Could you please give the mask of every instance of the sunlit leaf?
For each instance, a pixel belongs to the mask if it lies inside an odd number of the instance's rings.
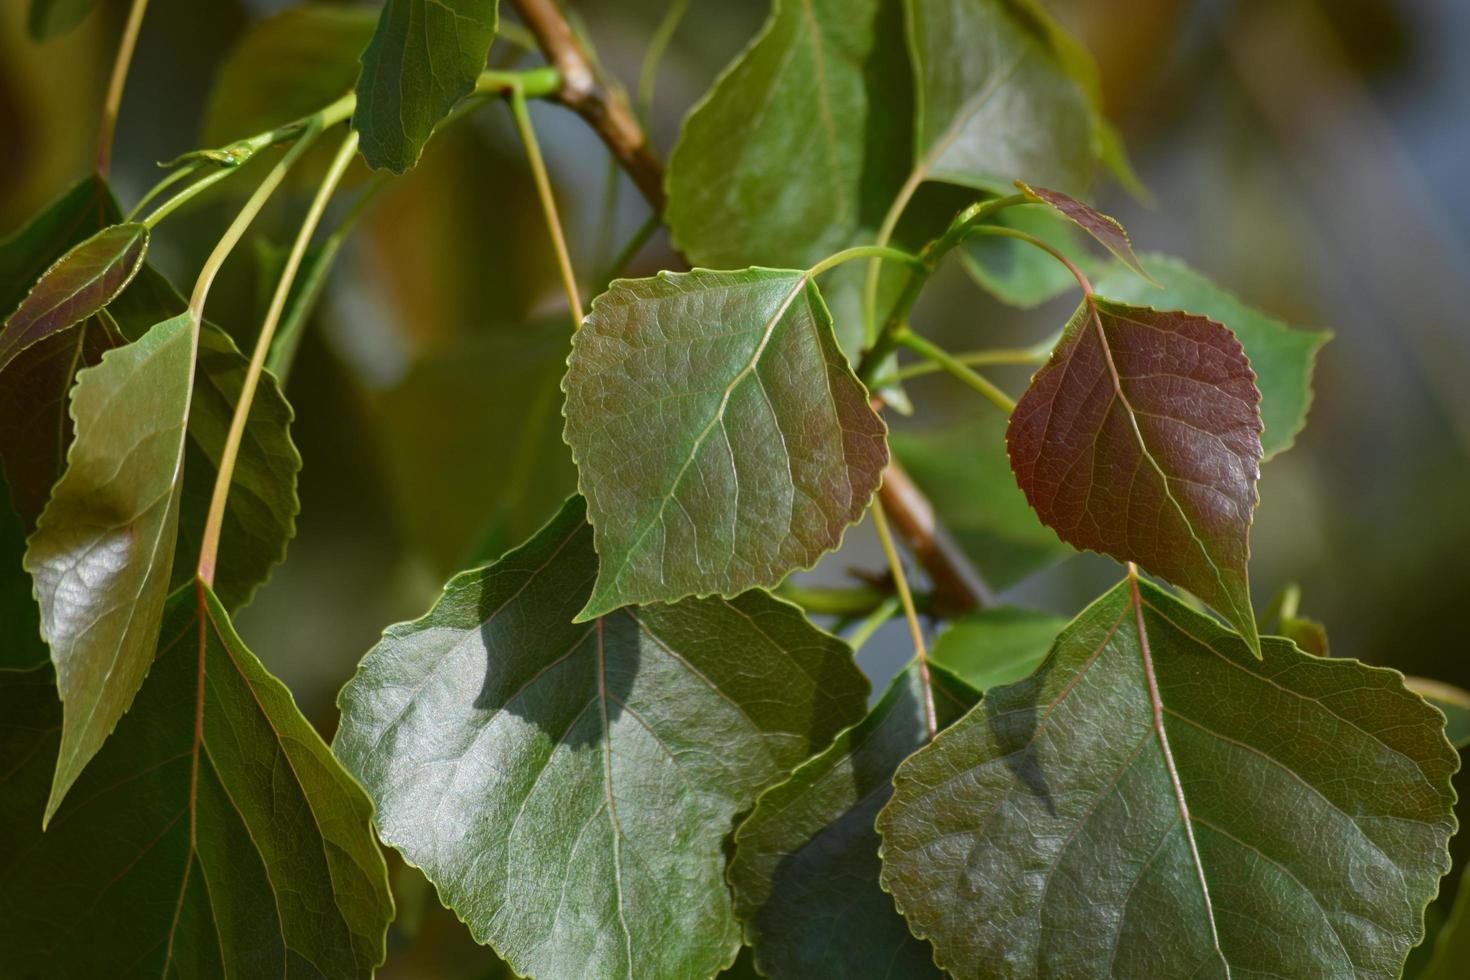
[[[362,70],[356,84],[358,102],[352,125],[361,133],[361,151],[369,166],[401,173],[413,168],[434,129],[459,99],[469,94],[483,68],[497,29],[497,0],[386,0],[369,45],[362,54]]]
[[[0,333],[0,371],[4,370],[19,353],[99,312],[123,290],[141,266],[148,246],[148,228],[140,223],[130,222],[105,228],[71,249],[44,273],[15,311],[6,318]]]
[[[691,594],[733,596],[753,586],[771,586],[837,546],[847,526],[858,521],[876,489],[887,458],[883,425],[834,340],[829,315],[815,286],[803,272],[755,269],[731,272],[698,271],[619,282],[595,301],[583,328],[576,335],[565,381],[567,430],[602,565],[583,619],[630,604],[674,600]]]
[[[936,638],[930,654],[930,658],[981,691],[998,686],[1014,683],[1029,675],[1043,660],[1066,623],[1064,619],[1048,613],[1011,607],[998,606],[974,611],[950,623]]]
[[[1151,310],[1090,297],[1078,308],[1048,363],[1039,370],[1011,416],[1006,439],[1016,480],[1041,519],[1067,543],[1131,562],[1197,595],[1239,630],[1252,650],[1259,646],[1248,586],[1248,538],[1261,459],[1259,397],[1250,365],[1231,331],[1205,317]]]
[[[1317,352],[1331,337],[1330,332],[1289,328],[1287,324],[1245,304],[1180,261],[1163,255],[1145,253],[1141,262],[1164,289],[1154,289],[1122,269],[1101,275],[1094,283],[1099,293],[1116,300],[1151,306],[1160,309],[1180,309],[1208,317],[1229,327],[1239,340],[1252,366],[1261,395],[1262,445],[1265,460],[1289,448],[1304,425],[1312,397],[1312,378]]]
[[[0,777],[0,877],[0,941],[7,969],[21,976],[279,976],[368,977],[384,957],[384,936],[392,911],[385,866],[371,834],[369,802],[297,709],[289,693],[244,647],[212,592],[196,582],[169,598],[158,659],[136,701],[42,834],[41,813],[62,718],[48,670],[0,674],[0,754],[9,761]]]
[[[47,41],[67,33],[80,24],[95,6],[97,0],[31,0],[27,24],[30,35],[35,41]]]
[[[795,608],[761,593],[625,609],[583,625],[573,621],[591,589],[598,562],[580,498],[573,498],[537,537],[497,562],[454,578],[427,617],[389,629],[340,696],[343,717],[334,749],[374,796],[380,835],[426,873],[447,903],[522,976],[710,977],[735,959],[740,937],[723,871],[722,842],[757,795],[862,716],[867,686],[843,643],[813,628]]]
[[[187,312],[157,325],[137,341],[106,352],[99,365],[79,373],[69,409],[77,429],[65,469],[28,542],[24,565],[31,575],[64,709],[59,758],[45,816],[47,821],[131,704],[154,658],[178,529],[180,484],[193,364],[193,322]]]
[[[883,840],[883,881],[916,933],[934,942],[938,963],[958,976],[1024,975],[1174,978],[1244,976],[1397,978],[1407,953],[1422,937],[1423,911],[1449,866],[1447,842],[1455,827],[1451,778],[1459,759],[1444,738],[1442,718],[1406,689],[1394,671],[1304,655],[1284,641],[1266,637],[1259,662],[1240,639],[1160,590],[1129,579],[1074,620],[1036,675],[1014,686],[987,691],[980,705],[898,769],[893,799],[877,819]]]
[[[1064,193],[1042,187],[1032,187],[1018,180],[1017,185],[1027,197],[1045,203],[1085,231],[1106,248],[1126,266],[1144,278],[1152,282],[1150,275],[1140,263],[1135,253],[1127,230],[1115,219]]]
[[[914,938],[879,884],[879,838],[872,821],[891,793],[893,770],[928,739],[926,701],[913,663],[900,673],[863,721],[841,733],[829,747],[761,796],[752,814],[740,826],[728,875],[747,942],[754,948],[756,963],[765,975],[778,978],[844,978],[875,975],[898,977],[939,977],[929,944]],[[932,667],[934,712],[942,730],[978,701],[978,691]]]

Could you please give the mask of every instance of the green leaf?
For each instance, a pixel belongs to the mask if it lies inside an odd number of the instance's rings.
[[[805,268],[871,234],[907,173],[911,94],[899,0],[777,0],[761,33],[722,74],[708,95],[689,113],[669,162],[667,218],[675,244],[696,266],[739,268],[755,264]]]
[[[927,711],[916,665],[911,664],[896,676],[879,702],[859,724],[839,734],[831,746],[761,795],[755,808],[736,833],[736,850],[728,872],[739,917],[745,924],[745,941],[754,948],[756,964],[765,975],[780,978],[842,978],[879,975],[907,977],[939,977],[929,944],[913,938],[890,897],[879,888],[879,843],[873,819],[892,793],[891,775],[902,761],[927,741]],[[941,670],[931,670],[936,718],[943,729],[979,700],[978,692]]]
[[[1470,889],[1462,877],[1450,912],[1435,941],[1432,956],[1423,970],[1415,976],[1414,980],[1462,980],[1465,964],[1470,961]]]
[[[31,0],[27,24],[30,35],[36,42],[44,42],[70,32],[88,15],[96,4],[96,0]]]
[[[43,834],[39,822],[61,715],[47,670],[0,674],[0,755],[9,760],[0,777],[0,878],[0,941],[8,968],[24,976],[279,976],[368,977],[384,957],[385,933],[392,911],[385,865],[371,833],[371,804],[296,707],[288,690],[265,670],[238,638],[224,609],[208,589],[197,582],[171,595],[157,661],[136,702]]]
[[[1087,187],[1098,152],[1095,108],[1075,77],[1077,50],[1059,51],[1055,40],[1063,35],[1034,4],[1012,0],[907,0],[909,40],[916,82],[915,173],[921,179],[939,180],[986,189],[1007,190],[1020,177],[1078,193]]]
[[[221,146],[309,115],[352,90],[360,72],[359,56],[372,38],[378,18],[375,9],[308,3],[286,9],[250,25],[220,66],[210,93],[203,122],[203,143],[208,146]]]
[[[1002,302],[1025,309],[1033,308],[1077,287],[1077,281],[1066,268],[1052,256],[1028,243],[1014,238],[994,235],[975,235],[966,241],[959,254],[967,270],[979,284]],[[1075,225],[1048,207],[1037,205],[1017,205],[998,211],[988,223],[1024,232],[1053,246],[1087,274],[1099,265],[1083,245]]]
[[[266,369],[277,379],[279,388],[285,387],[305,330],[327,284],[331,270],[345,237],[335,232],[319,245],[309,247],[303,256],[295,278],[291,285],[266,362]],[[257,256],[261,301],[258,315],[263,320],[274,289],[284,271],[290,250],[288,246],[275,246],[264,240],[257,242]]]
[[[32,286],[52,264],[70,249],[101,229],[119,220],[106,185],[99,177],[92,175],[78,181],[60,195],[27,223],[0,244],[0,313],[7,318],[20,304]]]
[[[47,662],[49,654],[40,634],[39,611],[31,593],[31,582],[22,565],[27,530],[10,503],[9,488],[4,475],[4,468],[0,465],[0,632],[0,670],[28,669]]]
[[[736,958],[740,937],[724,875],[722,843],[757,795],[862,716],[867,686],[844,644],[812,627],[796,608],[762,593],[625,609],[586,625],[573,622],[591,587],[598,560],[578,497],[534,538],[498,562],[455,577],[426,618],[390,628],[343,691],[336,753],[374,796],[380,835],[434,882],[443,900],[521,976],[699,977],[713,975]]]
[[[1039,187],[1032,187],[1018,180],[1017,186],[1027,198],[1044,203],[1085,231],[1106,248],[1123,264],[1153,285],[1158,285],[1140,263],[1135,253],[1127,230],[1117,220],[1062,192]]]
[[[187,312],[158,324],[137,341],[106,352],[99,365],[79,373],[69,409],[77,430],[66,468],[28,543],[24,565],[31,575],[64,709],[59,758],[43,821],[50,822],[63,798],[130,706],[154,658],[174,553],[179,516],[179,490],[194,357],[193,322]]]
[[[358,102],[352,125],[361,133],[361,151],[369,167],[402,173],[414,167],[433,130],[459,99],[471,93],[483,68],[497,29],[497,0],[387,0],[368,46],[361,56],[362,70],[356,84]]]
[[[1048,613],[1011,607],[995,607],[975,611],[953,621],[935,640],[930,655],[932,662],[941,665],[981,691],[1017,682],[1029,675],[1043,661],[1067,621]]]
[[[1004,418],[997,412],[978,412],[961,421],[928,430],[897,429],[889,437],[893,453],[934,506],[937,517],[991,587],[1004,590],[1073,553],[1036,517],[1016,483],[1006,459]]]
[[[1260,646],[1248,588],[1249,529],[1257,497],[1261,424],[1254,375],[1238,341],[1226,327],[1201,316],[1156,311],[1088,297],[1078,309],[1048,363],[1039,370],[1011,416],[1006,441],[1017,482],[1043,522],[1070,544],[1134,563],[1191,592],[1217,610],[1256,651]]]
[[[1407,676],[1404,684],[1440,711],[1446,717],[1446,737],[1458,748],[1463,749],[1470,745],[1470,692],[1443,682],[1426,678]]]
[[[793,570],[811,567],[861,517],[877,487],[887,458],[884,427],[837,345],[821,294],[803,271],[753,269],[726,273],[704,270],[617,282],[595,302],[574,343],[565,382],[567,433],[601,560],[597,584],[580,620],[628,605],[714,594],[733,596],[755,586],[774,586]]]
[[[917,935],[932,939],[939,964],[958,976],[1040,976],[1213,977],[1240,976],[1397,978],[1408,951],[1423,935],[1423,911],[1449,866],[1447,843],[1456,826],[1450,777],[1460,763],[1443,735],[1443,722],[1389,670],[1304,655],[1287,642],[1267,637],[1259,662],[1241,639],[1150,584],[1129,580],[1107,593],[1074,621],[1038,672],[1018,685],[988,691],[978,707],[899,768],[892,800],[877,819],[883,842],[883,881]]]
[[[1119,269],[1103,275],[1095,281],[1099,293],[1120,301],[1145,304],[1158,308],[1175,308],[1206,316],[1228,326],[1235,333],[1250,360],[1261,393],[1262,443],[1265,460],[1289,448],[1304,425],[1312,397],[1311,381],[1317,352],[1331,337],[1331,332],[1293,329],[1285,323],[1247,305],[1177,259],[1162,255],[1145,253],[1141,263],[1164,288],[1160,292]]]
[[[148,247],[149,229],[141,223],[130,222],[105,228],[72,248],[44,273],[20,305],[5,321],[0,333],[0,372],[25,349],[98,313],[126,287],[141,266]]]

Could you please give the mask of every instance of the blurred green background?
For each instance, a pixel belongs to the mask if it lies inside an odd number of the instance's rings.
[[[1312,415],[1295,448],[1265,465],[1253,539],[1252,581],[1259,610],[1288,582],[1302,585],[1304,613],[1328,624],[1334,652],[1470,686],[1461,622],[1470,587],[1470,339],[1464,295],[1470,273],[1470,3],[1422,0],[1047,0],[1046,6],[1086,42],[1100,62],[1107,104],[1155,201],[1145,206],[1111,185],[1098,188],[1097,203],[1126,223],[1139,247],[1177,254],[1246,300],[1300,326],[1330,328],[1337,336],[1319,358]],[[567,338],[560,291],[523,155],[503,106],[491,105],[434,139],[419,168],[380,195],[341,258],[288,385],[304,462],[298,535],[286,563],[238,620],[243,636],[326,733],[334,726],[334,694],[385,625],[423,613],[449,573],[520,542],[571,489],[571,466],[560,443],[558,379]],[[92,166],[97,114],[126,4],[109,0],[74,34],[38,47],[25,36],[23,0],[0,2],[0,235],[12,229]],[[202,145],[201,124],[215,70],[248,24],[290,5],[276,0],[152,0],[121,109],[112,179],[126,206],[158,178],[155,163]],[[556,106],[533,106],[579,272],[589,280],[647,215],[641,199],[622,177],[608,209],[606,152],[578,119]],[[765,0],[693,0],[659,70],[652,136],[665,156],[684,114],[765,18]],[[958,267],[942,270],[914,316],[917,327],[953,349],[1029,344],[1055,331],[1071,310],[1072,296],[1021,313],[992,302]],[[610,71],[633,89],[647,42],[669,0],[585,0],[571,5]],[[433,918],[397,928],[393,976],[479,976],[492,969],[454,925]],[[1006,588],[1003,600],[1071,615],[1118,576],[1114,564],[1080,555]],[[167,225],[152,254],[177,281],[187,285],[249,178]],[[263,306],[255,247],[240,247],[210,299],[209,315],[248,345]],[[922,423],[993,410],[941,375],[912,383]],[[866,527],[813,575],[839,584],[853,567],[877,572],[883,563]],[[859,658],[880,683],[909,653],[901,624],[884,627]],[[287,241],[302,200],[284,196],[251,232],[265,242]],[[678,265],[661,233],[635,259],[632,275]],[[1018,394],[1026,372],[995,375]],[[498,43],[491,60],[515,57]]]

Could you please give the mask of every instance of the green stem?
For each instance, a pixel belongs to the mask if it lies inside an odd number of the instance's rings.
[[[857,259],[870,258],[874,261],[889,260],[917,268],[923,267],[920,257],[899,249],[878,245],[861,245],[842,250],[820,261],[807,270],[807,277],[813,278],[843,263]]]
[[[524,98],[555,98],[562,88],[561,74],[554,68],[547,65],[522,71],[511,71],[489,70],[481,72],[476,81],[475,94],[513,96],[518,90]]]
[[[781,584],[776,591],[777,595],[800,606],[809,614],[845,617],[866,616],[890,597],[886,592],[871,588],[841,588],[798,585],[788,581]]]
[[[1055,247],[1034,236],[1019,230],[1001,226],[986,226],[971,227],[968,234],[982,234],[1000,237],[1008,237],[1022,241],[1046,252],[1067,268],[1079,284],[1086,296],[1091,296],[1095,293],[1090,282],[1077,266]]]
[[[658,67],[663,55],[677,30],[688,7],[689,0],[673,0],[652,35],[640,69],[636,100],[636,115],[644,130],[648,129],[652,112]]]
[[[170,172],[148,190],[127,215],[124,220],[130,222],[135,220],[149,204],[172,186],[193,176],[201,169],[202,163],[198,161],[185,165]]]
[[[175,194],[151,212],[143,222],[150,230],[166,217],[181,206],[213,185],[233,174],[239,168],[233,167],[221,167]],[[136,211],[143,206],[141,201]],[[189,172],[184,170],[179,173]]]
[[[110,167],[111,152],[121,100],[131,60],[147,6],[147,0],[133,0],[120,41],[102,111],[99,129],[96,164],[98,173],[105,177]]]
[[[916,167],[911,173],[891,204],[874,239],[877,246],[887,246],[894,232],[904,210],[923,181],[925,170]],[[876,260],[869,263],[864,284],[863,303],[864,327],[864,348],[870,348],[878,342],[877,312],[876,308],[881,265]]]
[[[221,455],[211,501],[201,539],[198,576],[207,585],[213,585],[221,530],[232,477],[253,400],[277,326],[292,284],[308,245],[331,197],[357,150],[358,133],[351,129],[342,142],[307,212],[290,253],[258,336]],[[287,156],[299,154],[309,140],[303,138]]]
[[[888,596],[847,634],[845,639],[855,655],[881,626],[901,610],[901,602],[897,596]]]
[[[896,331],[897,342],[938,365],[939,369],[947,372],[984,396],[1008,415],[1014,410],[1016,402],[993,383],[941,348],[908,329]]]
[[[1061,335],[1055,334],[1038,344],[1028,348],[986,349],[951,355],[954,360],[964,365],[973,367],[1044,364]],[[942,371],[943,367],[936,362],[925,360],[904,367],[872,381],[873,390],[880,390],[910,379]]]
[[[902,562],[897,553],[882,505],[881,503],[871,509],[874,526],[889,566],[899,598],[901,602],[909,628],[925,702],[925,712],[929,739],[933,739],[937,733],[937,723],[932,686],[922,628],[907,581]]]
[[[525,91],[517,84],[510,89],[510,104],[516,125],[524,144],[550,236],[552,240],[575,331],[581,327],[582,308],[575,277],[549,178],[529,114]]]

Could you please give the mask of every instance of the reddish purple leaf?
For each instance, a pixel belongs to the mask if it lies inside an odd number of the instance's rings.
[[[1127,231],[1117,220],[1061,192],[1044,188],[1030,186],[1021,181],[1016,181],[1016,185],[1027,197],[1050,206],[1079,226],[1110,251],[1121,261],[1144,279],[1157,286],[1157,282],[1144,268],[1135,254]]]
[[[1248,533],[1257,496],[1262,427],[1255,376],[1237,338],[1224,326],[1204,317],[1178,312],[1164,312],[1088,297],[1074,315],[1049,362],[1038,371],[1012,415],[1007,434],[1008,449],[1017,482],[1042,520],[1069,544],[1133,563],[1191,592],[1216,609],[1258,653],[1259,642],[1248,590]]]

